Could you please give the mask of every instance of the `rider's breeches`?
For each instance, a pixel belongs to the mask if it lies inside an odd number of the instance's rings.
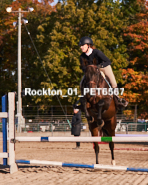
[[[110,65],[107,66],[103,68],[100,68],[100,72],[101,70],[105,75],[106,76],[109,78],[111,85],[112,88],[116,88],[117,87],[117,83],[114,75],[112,69]],[[82,79],[80,83],[80,89],[82,84],[82,83],[84,79],[85,75],[82,77]]]
[[[112,69],[110,65],[107,66],[103,68],[100,68],[100,72],[101,71],[109,78],[111,85],[112,88],[116,88],[117,87],[117,83],[114,75]]]

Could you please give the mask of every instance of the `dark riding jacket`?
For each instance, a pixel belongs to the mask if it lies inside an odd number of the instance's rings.
[[[72,125],[71,134],[75,136],[80,136],[81,128],[81,111],[79,111],[79,112],[73,115],[72,120]]]
[[[111,65],[111,61],[104,55],[104,53],[97,49],[93,49],[92,53],[88,56],[84,53],[81,54],[80,58],[80,62],[81,66],[80,66],[84,73],[85,71],[86,66],[84,65],[84,61],[88,64],[86,65],[91,65],[95,63],[93,63],[95,58],[96,65],[100,65],[101,68],[103,68],[109,65]]]

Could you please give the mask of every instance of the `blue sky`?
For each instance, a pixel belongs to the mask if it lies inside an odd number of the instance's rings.
[[[54,0],[54,3],[52,4],[56,4],[58,1],[59,0]]]
[[[58,1],[59,0],[54,0],[55,5]]]

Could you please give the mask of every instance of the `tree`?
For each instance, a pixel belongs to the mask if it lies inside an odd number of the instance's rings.
[[[3,11],[5,9],[6,5],[8,5],[12,3],[14,1],[12,0],[1,0],[0,3],[0,11]]]
[[[137,23],[134,24],[129,26],[126,31],[125,36],[130,39],[131,42],[130,42],[128,46],[129,50],[129,54],[130,58],[129,57],[130,63],[129,68],[123,71],[123,73],[125,81],[125,88],[128,89],[126,93],[126,97],[130,100],[128,101],[136,103],[139,105],[139,113],[143,113],[144,117],[148,117],[147,109],[148,107],[148,43],[148,21],[147,23],[148,17],[147,13],[148,7],[147,9],[148,2],[144,1],[140,1],[141,4],[142,2],[142,7],[146,7],[144,8],[143,8],[141,13],[136,14],[136,17]]]
[[[17,91],[17,30],[17,26],[15,29],[13,26],[13,22],[18,20],[16,13],[6,13],[6,7],[11,6],[15,12],[19,7],[26,11],[29,6],[34,8],[34,12],[30,13],[24,13],[23,16],[29,20],[29,24],[27,26],[30,32],[35,43],[36,47],[40,48],[39,47],[36,42],[37,37],[36,36],[38,32],[37,27],[42,24],[46,16],[50,14],[55,9],[50,4],[54,0],[46,0],[39,2],[36,0],[35,1],[29,0],[18,0],[11,3],[13,4],[5,4],[2,11],[0,13],[1,18],[0,25],[0,80],[1,84],[0,84],[3,88],[0,89],[0,94],[1,96],[6,93],[10,91]],[[36,67],[35,62],[37,56],[35,50],[27,33],[25,26],[22,23],[22,48],[21,46],[22,54],[22,88],[29,87],[35,88],[40,86],[40,78],[43,78],[43,76],[40,72],[41,64]],[[25,104],[32,101],[32,97],[28,97],[22,102]]]
[[[94,40],[95,46],[106,54],[112,61],[112,66],[118,82],[122,84],[121,68],[126,68],[127,64],[128,65],[126,49],[123,38],[122,34],[123,30],[126,26],[126,22],[121,11],[120,4],[119,2],[114,2],[110,0],[104,1],[97,1],[89,0],[85,1],[79,0],[65,0],[61,2],[63,3],[58,3],[56,7],[56,12],[52,13],[46,20],[44,24],[38,27],[40,34],[38,35],[39,43],[48,47],[43,47],[46,51],[44,57],[44,64],[47,70],[51,80],[55,89],[62,89],[65,94],[68,88],[70,87],[79,89],[79,84],[83,74],[80,68],[79,57],[81,52],[78,46],[79,39],[84,36],[89,36]],[[62,99],[62,103],[73,103],[79,97],[74,95],[67,98]],[[42,87],[51,88],[52,87],[48,79],[41,82]],[[54,97],[43,97],[49,101],[55,101]],[[36,101],[38,98],[36,96]],[[54,21],[54,26],[53,23],[53,19]]]

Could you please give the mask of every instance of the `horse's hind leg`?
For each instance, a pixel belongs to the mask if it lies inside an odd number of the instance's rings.
[[[98,142],[94,142],[94,146],[96,158],[96,164],[99,164],[98,160],[99,148]]]
[[[111,151],[112,161],[111,160],[112,165],[115,165],[114,154],[114,142],[109,142],[109,146]]]

